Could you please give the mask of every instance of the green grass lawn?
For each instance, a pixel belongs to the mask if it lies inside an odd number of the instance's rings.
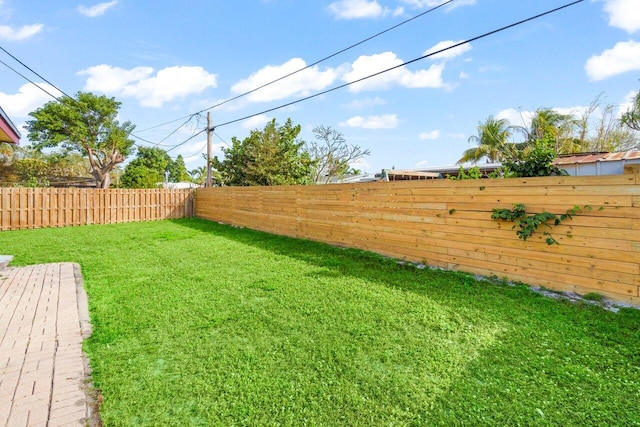
[[[15,255],[14,265],[64,261],[80,262],[89,298],[93,335],[85,344],[92,365],[94,386],[105,396],[100,412],[106,426],[272,425],[375,426],[423,425],[624,426],[640,425],[640,310],[624,309],[615,314],[590,305],[577,305],[540,296],[525,287],[478,281],[467,275],[405,266],[372,254],[234,228],[197,219],[10,232],[0,232],[0,252]]]

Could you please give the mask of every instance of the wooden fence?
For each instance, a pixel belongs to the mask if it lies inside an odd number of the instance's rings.
[[[219,188],[199,189],[196,194],[196,216],[273,233],[368,250],[393,257],[424,263],[442,268],[510,279],[563,291],[573,291],[581,294],[595,292],[616,300],[640,305],[640,170],[629,167],[624,175],[581,177],[557,177],[455,181],[444,180],[315,186]],[[528,213],[550,212],[559,215],[576,206],[583,208],[582,212],[550,229],[543,227],[526,241],[518,239],[512,223],[491,220],[492,208],[513,208],[516,203],[524,204]],[[542,231],[549,231],[559,244],[547,245]]]
[[[193,212],[193,190],[155,189],[86,189],[66,188],[62,189],[52,188],[0,188],[0,230],[14,230],[36,228],[73,226],[93,224],[103,224],[191,217]]]

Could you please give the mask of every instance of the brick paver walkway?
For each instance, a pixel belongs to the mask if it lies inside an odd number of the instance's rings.
[[[31,426],[84,426],[89,423],[91,406],[87,391],[88,371],[82,349],[83,334],[86,338],[90,333],[88,320],[87,303],[82,284],[79,266],[71,263],[58,263],[0,270],[0,426],[16,427]]]

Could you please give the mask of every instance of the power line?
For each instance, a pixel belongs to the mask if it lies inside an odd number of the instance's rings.
[[[436,10],[454,1],[455,0],[449,0],[441,4],[425,11],[417,15],[365,39],[339,51],[314,62],[304,67],[276,79],[248,91],[226,100],[220,102],[206,109],[199,111],[199,113],[213,109],[248,95],[273,84],[310,68],[336,56],[352,49],[371,40],[423,16]]]
[[[304,67],[282,76],[236,96],[222,101],[214,105],[187,116],[184,116],[167,122],[144,129],[138,132],[143,132],[149,130],[179,121],[186,118],[190,118],[197,114],[219,107],[225,104],[246,96],[266,87],[292,76],[330,59],[354,48],[395,29],[410,22],[435,11],[457,0],[448,0],[440,4],[384,30],[377,33],[332,54],[314,62]]]
[[[55,96],[45,89],[12,67],[5,62],[1,60],[0,59],[0,63],[7,67],[8,68],[12,71],[20,76],[51,97],[56,100],[59,100],[59,98]],[[52,85],[54,88],[56,87]]]
[[[361,78],[317,93],[306,97],[249,115],[219,124],[215,128],[228,125],[274,111],[309,100],[314,98],[349,86],[416,62],[460,46],[469,43],[476,41],[542,17],[548,15],[582,2],[585,0],[577,0],[572,2],[511,24],[502,27],[469,39],[459,42],[447,47],[430,53],[400,64]]]
[[[226,145],[231,148],[231,145],[216,133],[214,132],[212,133],[221,141]]]
[[[41,75],[28,66],[6,50],[0,46],[0,50],[4,51],[8,55],[41,79],[75,103],[84,108],[84,105],[80,103],[65,93]],[[60,102],[60,97],[57,97],[32,80],[9,65],[0,59],[0,63],[2,64],[45,93],[55,100]],[[169,151],[178,147],[184,144],[193,138],[195,135],[176,145],[164,145],[160,143],[156,143],[147,139],[141,137],[136,134],[132,133],[129,135],[141,141],[157,146],[172,147]],[[165,141],[169,137],[190,121],[197,114],[193,114],[179,127],[164,138],[161,142]]]
[[[49,81],[30,67],[16,57],[0,45],[0,49],[21,65],[53,87],[65,96],[75,101],[75,99],[67,94],[55,85]],[[59,100],[58,97],[54,97],[54,99]]]
[[[176,132],[196,116],[204,112],[218,107],[246,96],[257,91],[301,72],[354,48],[410,22],[435,11],[455,1],[456,0],[448,0],[423,12],[375,34],[308,65],[241,94],[218,103],[210,107],[189,115],[178,118],[131,134],[135,138],[139,140],[156,146],[173,147],[172,149],[183,144],[184,142],[175,146],[160,144]],[[187,119],[158,143],[153,142],[147,139],[140,137],[139,134],[146,131],[182,120]],[[69,98],[75,101],[76,100],[51,83],[45,78],[16,57],[0,46],[0,49],[22,65],[24,67]],[[43,90],[40,86],[18,73],[30,82]],[[59,98],[52,96],[49,92],[44,91],[58,101]]]
[[[182,142],[178,144],[167,150],[166,151],[167,153],[185,144],[199,135],[207,131],[207,129],[205,128],[194,134]]]

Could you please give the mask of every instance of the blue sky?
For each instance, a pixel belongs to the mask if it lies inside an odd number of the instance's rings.
[[[0,0],[0,45],[69,95],[81,90],[115,97],[122,102],[121,119],[136,123],[136,135],[170,149],[171,156],[182,154],[190,168],[202,165],[206,141],[204,133],[173,149],[206,125],[196,117],[172,134],[187,116],[315,62],[444,2],[439,0],[206,0],[145,2],[132,0],[97,2],[88,0]],[[575,6],[397,69],[390,73],[272,112],[215,128],[215,155],[234,136],[241,139],[273,118],[281,124],[289,117],[303,128],[301,139],[312,140],[314,126],[330,126],[343,133],[347,141],[372,151],[359,168],[372,173],[391,166],[399,169],[424,168],[454,164],[469,145],[479,123],[492,114],[522,125],[529,112],[541,107],[580,112],[602,93],[604,101],[624,110],[632,94],[640,88],[640,0],[586,0]],[[326,90],[560,6],[570,0],[454,0],[435,11],[262,90],[211,110],[214,125],[226,123]],[[28,119],[28,113],[52,99],[0,63],[0,105],[19,127]],[[0,59],[51,91],[55,90],[0,51]]]

